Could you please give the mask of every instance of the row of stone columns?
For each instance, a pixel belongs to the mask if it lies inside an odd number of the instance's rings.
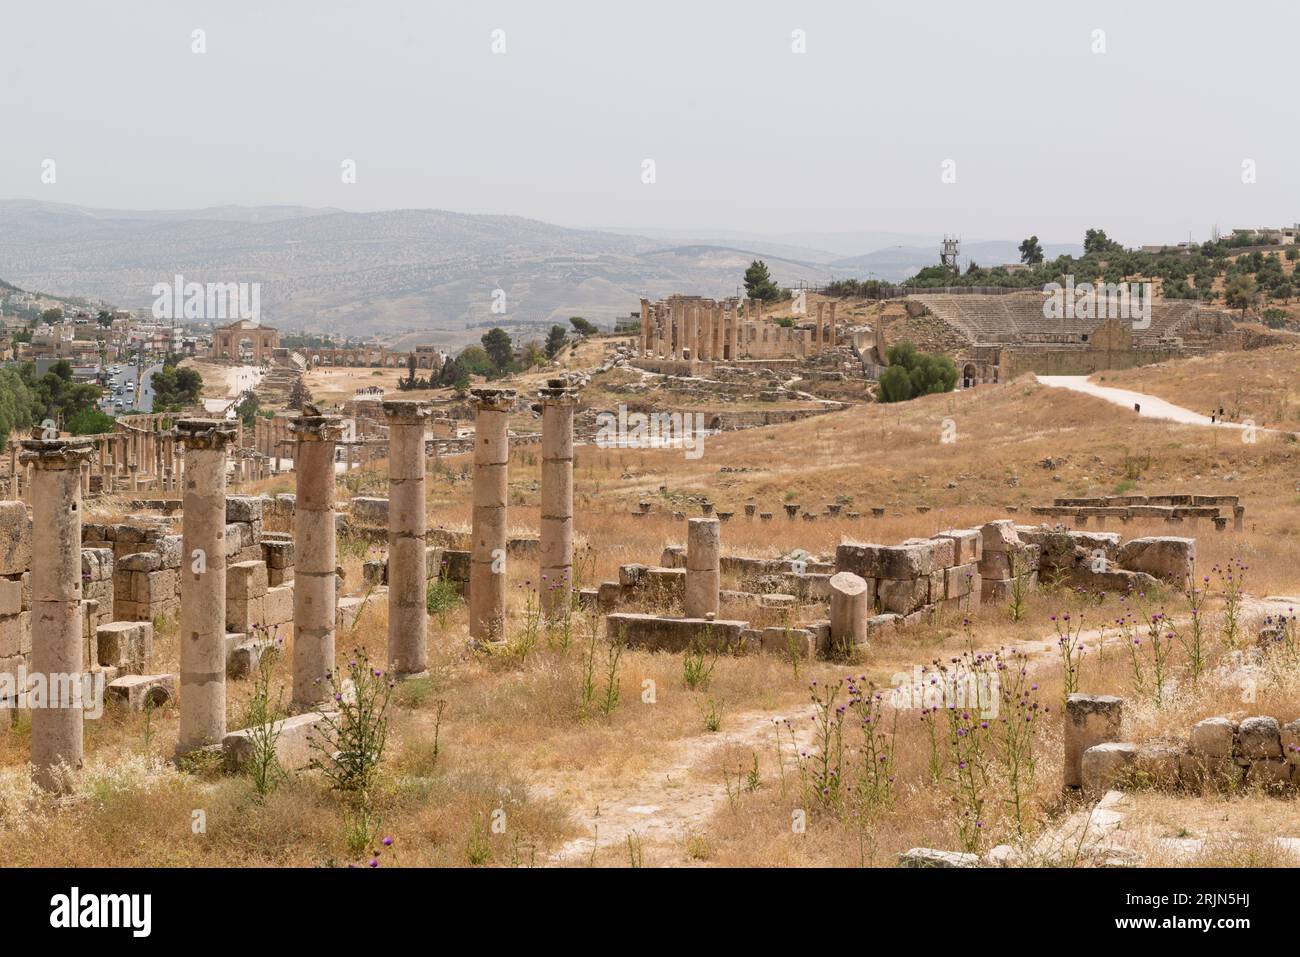
[[[728,304],[709,301],[673,300],[656,303],[641,299],[641,353],[672,358],[708,361],[735,359],[739,316],[734,303]]]
[[[180,617],[180,729],[177,754],[219,744],[226,734],[226,587],[225,516],[229,450],[238,442],[238,431],[224,419],[184,419],[175,423],[173,438],[185,454]],[[24,441],[20,463],[31,468],[34,521],[32,600],[33,674],[62,675],[80,691],[83,666],[80,569],[82,468],[94,452],[93,438]],[[330,694],[329,674],[334,671],[337,604],[334,452],[342,434],[342,418],[322,415],[301,417],[294,422],[296,483],[293,672],[292,704],[299,712],[318,707]],[[425,425],[431,411],[427,403],[397,400],[383,405],[390,426],[389,666],[396,676],[418,675],[427,669]],[[471,551],[470,636],[476,642],[498,641],[505,634],[508,465],[508,416],[517,395],[510,389],[478,389],[473,392],[476,415],[474,514]],[[551,380],[540,395],[543,413],[541,602],[552,616],[569,600],[572,578],[572,422],[579,391],[565,380]],[[60,788],[63,768],[75,770],[82,764],[82,705],[79,697],[61,707],[33,709],[32,776],[43,788]],[[712,613],[717,611],[717,524],[714,520],[712,563]]]
[[[763,318],[763,301],[756,299],[720,303],[676,298],[658,302],[642,298],[641,303],[640,355],[707,361],[734,361],[740,357],[741,341],[741,306],[744,310],[744,322],[761,322]],[[837,342],[836,301],[819,301],[816,305],[809,352],[816,354]]]

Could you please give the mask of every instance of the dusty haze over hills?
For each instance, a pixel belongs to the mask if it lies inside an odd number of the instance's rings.
[[[699,5],[666,0],[649,8],[575,2],[557,12],[524,2],[357,5],[336,0],[223,6],[143,0],[128,18],[104,4],[24,5],[8,11],[0,50],[0,107],[8,135],[0,159],[0,197],[42,202],[0,208],[0,278],[56,293],[101,296],[132,306],[148,305],[151,285],[180,273],[205,281],[261,281],[268,322],[386,336],[489,320],[540,323],[578,313],[604,322],[633,308],[640,294],[733,292],[746,260],[760,254],[783,284],[845,276],[896,280],[931,262],[941,234],[961,235],[967,257],[985,266],[1014,258],[1014,243],[1034,233],[1053,253],[1097,226],[1125,245],[1207,238],[1212,228],[1272,224],[1300,205],[1294,129],[1278,120],[1269,96],[1245,94],[1215,62],[1215,50],[1250,50],[1250,81],[1257,89],[1286,88],[1297,9],[1283,3],[1256,6],[1266,30],[1216,4],[1095,4],[1085,9],[1010,3],[997,14],[960,2],[807,8],[780,2]],[[1188,84],[1187,51],[1204,53],[1204,74]],[[496,288],[508,293],[506,317],[488,312]],[[103,63],[91,82],[70,64]],[[1163,90],[1158,109],[1140,106],[1152,90]],[[1225,124],[1207,144],[1205,123]]]

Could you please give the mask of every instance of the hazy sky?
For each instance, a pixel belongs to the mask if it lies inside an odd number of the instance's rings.
[[[529,216],[565,225],[761,232],[879,230],[1078,242],[1091,224],[1130,244],[1204,237],[1211,227],[1300,221],[1300,134],[1292,110],[1300,4],[1201,2],[773,2],[742,0],[468,3],[318,0],[8,3],[0,35],[0,196],[122,208],[295,204],[362,210],[421,207]],[[56,160],[56,183],[40,182],[44,159]],[[343,160],[356,160],[356,183],[341,182]],[[191,52],[195,29],[205,30],[206,53]],[[1257,183],[1242,183],[1244,160],[1255,162]],[[645,159],[655,162],[656,183],[641,182]],[[795,30],[805,31],[806,53],[792,53]],[[955,161],[956,183],[940,181],[947,159]],[[504,31],[506,53],[492,52],[494,30]],[[1105,53],[1093,53],[1094,30],[1104,30]]]

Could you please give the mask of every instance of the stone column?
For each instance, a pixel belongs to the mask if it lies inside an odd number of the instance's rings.
[[[426,423],[433,411],[427,403],[410,400],[390,400],[382,403],[389,426],[388,667],[397,677],[416,676],[427,672],[427,635],[428,627],[426,565],[427,514],[424,457]]]
[[[704,518],[688,519],[687,552],[684,615],[688,618],[703,618],[710,614],[717,615],[719,608],[720,571],[720,523],[718,518]]]
[[[1099,744],[1116,742],[1120,740],[1122,720],[1123,699],[1113,696],[1072,693],[1067,698],[1064,731],[1064,757],[1063,782],[1065,787],[1082,787],[1082,756],[1087,749]]]
[[[640,301],[641,321],[641,329],[639,355],[644,356],[650,348],[651,338],[651,309],[649,299],[642,298]]]
[[[836,313],[837,303],[833,299],[828,305],[829,313],[829,327],[828,346],[833,349],[837,345],[836,324]]]
[[[515,389],[480,388],[471,391],[476,412],[475,425],[472,532],[471,536],[470,603],[469,625],[471,640],[477,644],[504,639],[507,576],[506,571],[508,480],[508,416],[516,397]]]
[[[63,791],[70,785],[66,772],[79,770],[83,760],[83,631],[82,614],[80,465],[92,455],[94,441],[88,437],[23,440],[21,460],[33,468],[31,499],[33,514],[32,558],[30,571],[32,648],[30,677],[44,680],[43,700],[33,701],[31,711],[31,752],[33,781],[44,790]]]
[[[342,418],[336,414],[298,417],[295,424],[294,470],[296,474],[296,498],[294,522],[295,569],[294,592],[293,706],[308,711],[329,696],[331,689],[326,672],[334,672],[337,603],[334,448],[342,435]]]
[[[832,576],[829,582],[830,592],[830,621],[833,646],[841,651],[846,652],[865,646],[867,642],[867,621],[869,614],[869,605],[872,599],[871,588],[866,580],[851,572],[841,572]]]
[[[12,500],[18,500],[20,497],[20,484],[18,468],[18,449],[17,444],[11,444],[10,449],[10,496]]]
[[[712,320],[713,316],[712,308],[708,306],[700,306],[700,331],[699,340],[701,360],[713,360],[712,346],[713,328]]]
[[[823,329],[825,309],[825,301],[820,301],[815,304],[815,320],[813,342],[815,353],[820,353],[822,348],[823,340]]]
[[[219,744],[226,733],[225,679],[226,675],[226,490],[227,448],[235,439],[235,432],[224,419],[193,419],[178,420],[174,428],[186,458],[186,479],[183,491],[183,527],[180,578],[180,726],[177,753],[181,754],[210,745]]]
[[[539,393],[542,403],[542,439],[539,603],[542,614],[548,618],[560,617],[571,598],[573,549],[573,418],[580,390],[564,379],[552,379]]]

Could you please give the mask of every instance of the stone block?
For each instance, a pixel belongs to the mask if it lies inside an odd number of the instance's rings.
[[[227,649],[226,672],[229,678],[244,678],[252,675],[267,656],[279,653],[281,645],[274,640],[248,639],[243,635],[227,636],[242,639]]]
[[[739,643],[741,632],[749,628],[749,623],[744,621],[673,618],[633,613],[613,613],[606,616],[606,636],[611,640],[622,639],[629,646],[652,651],[682,652],[696,643],[722,651],[734,647]]]
[[[0,659],[10,658],[25,653],[24,644],[23,616],[20,612],[7,615],[0,616]]]
[[[1189,750],[1199,757],[1213,761],[1225,761],[1233,758],[1236,732],[1236,723],[1224,717],[1211,717],[1203,720],[1194,725],[1190,733]]]
[[[1095,745],[1117,741],[1121,732],[1123,708],[1123,699],[1114,696],[1073,693],[1067,697],[1063,739],[1064,749],[1063,782],[1066,787],[1079,787],[1082,783],[1081,761],[1083,753]]]
[[[168,674],[160,675],[140,675],[132,674],[118,677],[108,683],[106,687],[107,700],[120,702],[133,711],[143,711],[147,708],[157,708],[176,700],[176,676]]]
[[[795,628],[769,627],[762,630],[759,642],[759,648],[764,653],[775,655],[789,659],[793,654],[800,660],[810,660],[817,655],[817,641],[813,631],[803,628]]]
[[[907,615],[918,610],[930,601],[930,581],[928,576],[900,580],[881,578],[877,583],[876,592],[881,610],[900,615]]]
[[[270,626],[282,624],[293,620],[293,610],[294,590],[292,585],[284,585],[268,589],[264,598],[265,625]]]
[[[21,581],[16,579],[0,579],[0,617],[7,616],[17,616],[23,609],[23,591]],[[4,656],[3,652],[0,652],[0,657]]]
[[[31,556],[31,522],[26,505],[20,501],[0,501],[0,575],[20,575],[29,568]]]
[[[265,627],[266,623],[265,612],[265,596],[246,600],[226,598],[226,617],[225,628],[230,632],[254,633],[259,625]]]
[[[956,564],[956,551],[955,542],[950,538],[943,536],[936,536],[929,539],[909,539],[901,544],[907,545],[916,544],[929,544],[931,549],[932,570],[937,571],[948,568]]]
[[[153,551],[142,551],[125,555],[116,564],[116,572],[148,573],[159,570],[162,566],[159,554]]]
[[[363,561],[362,570],[362,579],[365,584],[378,586],[387,584],[388,567],[386,561],[377,559]]]
[[[243,523],[260,523],[263,519],[263,509],[264,499],[258,496],[227,495],[226,500],[226,524]]]
[[[970,564],[979,561],[982,556],[982,535],[980,529],[976,528],[969,529],[950,529],[937,534],[935,538],[950,539],[954,545],[953,565],[959,565]]]
[[[99,664],[108,667],[117,667],[131,674],[142,674],[152,654],[153,626],[149,621],[114,621],[98,626],[96,637]]]
[[[975,563],[967,563],[953,566],[944,570],[944,586],[943,597],[950,599],[966,597],[971,593],[972,584],[977,583],[981,580]]]
[[[308,766],[316,752],[311,743],[323,719],[322,713],[312,712],[284,719],[276,723],[278,732],[275,745],[276,756],[281,767],[286,770],[299,770]],[[233,773],[244,769],[253,756],[254,746],[250,729],[244,729],[226,735],[222,742],[222,748],[226,768]]]
[[[1134,764],[1135,779],[1140,785],[1162,789],[1172,789],[1179,784],[1181,773],[1181,760],[1184,753],[1182,749],[1174,745],[1154,743],[1138,746]]]
[[[1276,718],[1268,716],[1244,718],[1238,729],[1235,756],[1254,761],[1264,759],[1282,758],[1282,753],[1279,723]]]
[[[1246,784],[1271,790],[1292,787],[1295,782],[1293,765],[1280,758],[1261,758],[1251,762],[1246,773]]]
[[[264,561],[234,562],[227,567],[226,601],[248,601],[264,597],[269,586],[266,565]]]
[[[270,539],[264,537],[260,544],[264,560],[267,565],[268,569],[280,569],[293,568],[295,561],[293,541],[281,539]]]
[[[1096,745],[1083,752],[1081,763],[1082,787],[1085,795],[1096,799],[1125,781],[1132,773],[1136,764],[1138,747],[1131,743],[1110,742]]]
[[[114,566],[113,554],[111,549],[105,548],[81,548],[81,557],[83,582],[97,582],[111,580]]]
[[[1300,718],[1280,727],[1280,741],[1283,755],[1292,765],[1300,765]]]
[[[619,567],[619,575],[618,584],[623,587],[628,588],[636,587],[642,582],[647,566],[640,564],[627,564]]]
[[[1120,567],[1132,571],[1143,572],[1171,583],[1181,585],[1193,574],[1196,554],[1195,539],[1169,536],[1155,536],[1134,539],[1119,546],[1116,557]]]
[[[363,496],[351,498],[349,511],[354,522],[362,525],[379,526],[386,527],[388,523],[388,512],[389,500],[385,497],[373,497]]]
[[[980,527],[982,558],[987,559],[990,553],[999,553],[1013,551],[1022,544],[1012,520],[1005,519],[986,523]]]
[[[912,868],[972,868],[980,866],[980,858],[976,854],[928,848],[913,848],[899,854],[899,867]]]
[[[180,569],[182,558],[183,539],[182,535],[166,535],[159,544],[158,554],[161,568],[170,569]]]
[[[177,572],[172,569],[162,569],[145,573],[139,572],[132,574],[132,601],[142,604],[154,604],[175,600],[178,595],[178,585]]]

